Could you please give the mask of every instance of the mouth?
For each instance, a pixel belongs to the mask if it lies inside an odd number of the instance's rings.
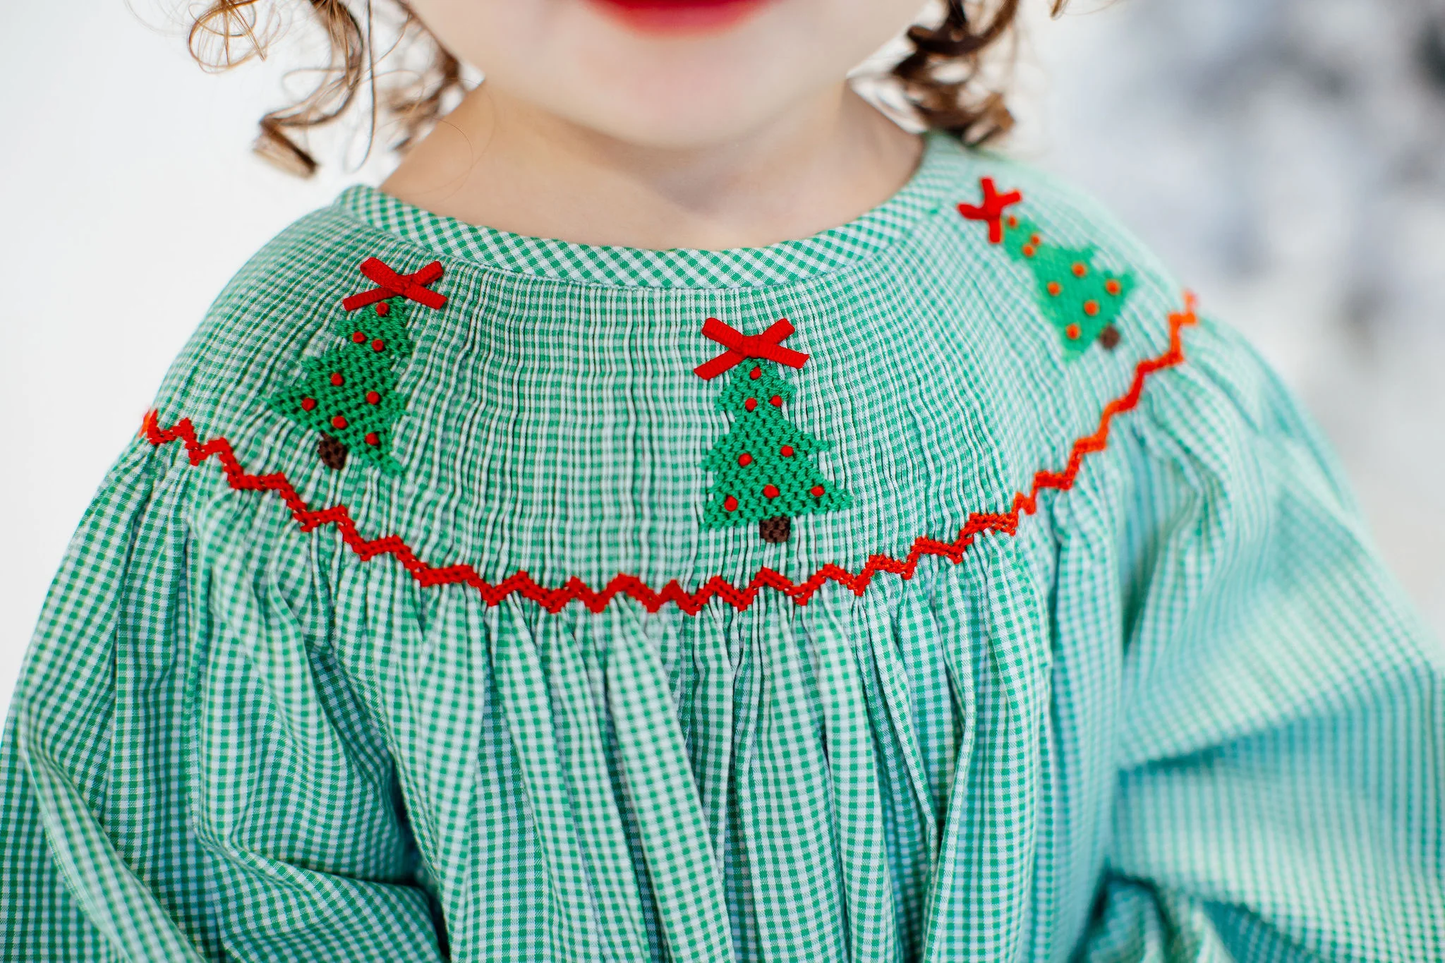
[[[644,32],[673,34],[714,32],[726,29],[749,17],[769,0],[589,0],[592,4],[632,29]]]

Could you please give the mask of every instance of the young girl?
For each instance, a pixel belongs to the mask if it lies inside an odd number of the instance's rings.
[[[965,144],[997,129],[999,108],[956,77],[1005,30],[1016,10],[913,29],[894,75],[928,132],[911,134],[852,92],[844,75],[916,14],[916,0],[412,0],[443,48],[443,84],[465,60],[484,80],[379,188],[355,186],[269,243],[219,297],[96,497],[54,585],[19,684],[0,755],[0,942],[5,960],[488,961],[1445,960],[1445,661],[1382,568],[1326,445],[1279,382],[1232,331],[1196,314],[1193,299],[1108,215],[1067,185]],[[347,64],[341,93],[360,82],[366,32],[337,0],[313,0]],[[269,143],[305,163],[290,140],[307,112],[272,116]]]

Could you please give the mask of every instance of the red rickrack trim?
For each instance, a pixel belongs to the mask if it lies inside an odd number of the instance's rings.
[[[372,257],[363,261],[359,269],[366,277],[376,283],[379,287],[349,296],[343,300],[343,308],[347,311],[352,311],[392,297],[400,296],[434,309],[442,309],[447,300],[445,296],[426,287],[441,277],[444,271],[443,265],[438,261],[431,262],[412,274],[403,275],[399,274],[379,259]]]
[[[983,193],[983,204],[976,206],[960,202],[957,206],[959,211],[966,219],[987,221],[989,226],[989,241],[994,244],[1002,243],[1004,234],[1002,220],[1002,213],[1007,207],[1022,201],[1022,193],[1014,189],[1003,195],[998,194],[995,182],[991,177],[983,177],[980,181]]]
[[[1180,331],[1196,322],[1194,295],[1186,293],[1184,310],[1169,315],[1170,347],[1164,354],[1138,363],[1128,392],[1106,404],[1095,432],[1076,441],[1063,471],[1036,473],[1029,494],[1017,493],[1007,513],[973,513],[951,543],[919,536],[904,560],[880,554],[871,556],[856,575],[835,564],[825,565],[800,584],[771,569],[762,567],[745,588],[734,585],[717,575],[690,594],[674,579],[656,591],[632,575],[619,573],[599,592],[574,576],[557,589],[540,586],[523,570],[494,585],[485,581],[469,564],[435,567],[421,561],[397,534],[370,541],[359,533],[345,504],[313,511],[281,472],[257,476],[244,472],[228,440],[221,436],[201,445],[188,418],[167,429],[160,428],[155,410],[145,415],[141,432],[154,446],[182,439],[192,466],[214,456],[221,460],[228,484],[234,489],[276,492],[305,533],[330,523],[339,530],[345,543],[364,561],[386,554],[392,555],[423,587],[464,582],[479,591],[489,607],[516,593],[555,614],[575,599],[594,612],[601,612],[618,595],[629,595],[653,613],[670,603],[692,616],[715,597],[741,611],[749,607],[763,588],[772,589],[804,606],[825,582],[835,581],[861,596],[877,573],[886,572],[911,580],[922,556],[939,556],[958,564],[976,535],[992,531],[1014,536],[1022,516],[1036,512],[1038,495],[1045,490],[1071,489],[1086,455],[1105,449],[1112,418],[1137,407],[1147,376],[1184,361]]]
[[[707,381],[727,371],[748,358],[757,358],[773,361],[797,369],[802,367],[810,355],[782,346],[780,342],[794,333],[795,327],[785,318],[779,319],[758,335],[746,335],[714,317],[710,317],[704,320],[702,335],[730,349],[693,369],[694,373]]]

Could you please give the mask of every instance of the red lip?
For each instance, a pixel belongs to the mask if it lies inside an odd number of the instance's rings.
[[[644,32],[661,33],[705,32],[725,29],[743,20],[765,4],[768,0],[591,0],[595,5],[630,27]]]

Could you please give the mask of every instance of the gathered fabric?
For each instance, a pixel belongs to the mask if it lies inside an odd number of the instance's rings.
[[[1289,392],[1235,332],[1207,316],[1137,240],[1079,191],[1027,166],[928,133],[921,165],[893,198],[838,228],[760,248],[655,251],[528,237],[439,217],[361,185],[285,230],[239,271],[196,331],[82,520],[41,616],[0,746],[0,957],[7,960],[926,961],[1445,960],[1445,658],[1382,565],[1329,448]]]

